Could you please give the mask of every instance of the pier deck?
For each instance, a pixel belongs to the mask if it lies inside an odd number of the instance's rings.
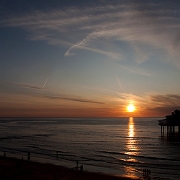
[[[178,135],[180,138],[180,111],[178,110],[174,110],[176,111],[173,111],[171,115],[166,116],[166,119],[159,120],[158,126],[159,124],[161,127],[161,136],[163,136],[167,135],[167,137],[174,137]]]

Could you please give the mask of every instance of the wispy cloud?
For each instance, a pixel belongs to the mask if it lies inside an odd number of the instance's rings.
[[[83,49],[91,51],[97,53],[108,56],[109,57],[116,59],[121,56],[117,54],[119,53],[117,53],[109,52],[94,48],[90,47],[87,46],[88,42],[91,41],[91,40],[96,38],[96,35],[93,35],[96,33],[91,33],[93,34],[89,34],[86,38],[81,41],[74,44],[65,52],[64,56],[70,56],[75,54],[71,52],[74,50],[72,49]]]
[[[151,100],[157,104],[161,105],[162,106],[169,106],[176,107],[180,107],[180,95],[172,94],[167,94],[163,95],[153,95],[151,96]]]
[[[56,10],[48,12],[43,12],[37,11],[29,15],[25,15],[20,17],[13,17],[4,19],[0,21],[0,26],[20,27],[25,29],[31,33],[29,39],[36,40],[46,40],[49,44],[60,45],[67,45],[67,50],[64,55],[67,56],[74,55],[76,50],[79,49],[91,51],[116,59],[123,60],[122,56],[123,54],[125,58],[128,51],[121,48],[121,44],[125,43],[129,50],[133,53],[134,59],[138,64],[148,60],[154,55],[154,51],[159,50],[158,58],[161,59],[162,53],[171,60],[165,60],[174,64],[180,68],[180,62],[179,57],[180,53],[178,49],[180,45],[179,40],[179,30],[180,26],[179,11],[176,6],[177,5],[170,2],[172,6],[169,6],[163,3],[134,3],[116,4],[93,7],[81,8],[70,7],[62,10]],[[110,49],[113,44],[116,48]]]
[[[88,99],[86,98],[78,97],[73,95],[61,94],[55,91],[47,89],[45,89],[45,86],[48,80],[48,77],[47,79],[42,87],[37,86],[29,84],[21,83],[5,82],[2,83],[4,84],[14,86],[22,88],[25,88],[37,90],[43,90],[46,95],[42,95],[42,94],[37,97],[43,98],[57,100],[62,99],[60,100],[65,100],[78,102],[85,103],[100,104],[102,105],[106,103],[98,101]],[[34,96],[33,93],[32,95]]]
[[[24,88],[33,89],[40,90],[44,89],[45,86],[47,82],[47,80],[44,85],[42,87],[30,84],[20,83],[7,82],[3,82],[3,84],[5,84],[19,87]]]
[[[142,116],[146,115],[149,116],[165,116],[169,114],[171,114],[172,111],[176,109],[180,109],[180,95],[178,94],[145,94],[137,95],[125,93],[121,93],[117,92],[118,97],[121,104],[125,103],[126,107],[128,103],[132,103],[136,106],[137,110],[137,115]]]
[[[44,96],[44,98],[52,99],[55,100],[55,99],[58,100],[58,99],[65,100],[73,101],[77,102],[86,103],[101,104],[106,104],[104,103],[99,101],[95,101],[87,99],[85,99],[78,97],[74,97],[60,96]]]
[[[151,76],[153,75],[149,73],[144,70],[137,67],[130,67],[122,65],[118,63],[115,63],[115,65],[125,70],[134,74],[137,74],[147,76]]]
[[[139,103],[140,104],[146,102],[147,102],[146,95],[143,96],[143,95],[140,96],[139,94],[139,96],[134,94],[128,93],[124,93],[116,92],[119,98],[126,102],[126,104],[133,101],[135,103]]]

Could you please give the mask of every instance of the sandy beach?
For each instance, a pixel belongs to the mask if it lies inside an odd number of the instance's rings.
[[[14,179],[21,180],[25,180],[23,179],[30,180],[37,180],[35,179],[42,180],[71,180],[75,179],[80,180],[102,180],[100,179],[107,180],[132,180],[131,178],[123,177],[117,177],[105,174],[90,172],[86,172],[82,170],[77,170],[76,168],[72,169],[60,166],[50,164],[46,164],[24,160],[6,157],[0,157],[0,179],[3,180],[16,180]]]

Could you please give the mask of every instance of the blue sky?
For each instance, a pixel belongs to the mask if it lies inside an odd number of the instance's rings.
[[[0,112],[0,117],[9,116],[67,117],[112,117],[130,116],[126,111],[127,104],[133,103],[136,108],[133,116],[163,116],[175,109],[180,108],[180,83],[177,82],[180,75],[180,53],[179,49],[180,45],[180,3],[175,1],[108,1],[104,0],[94,1],[57,1],[41,0],[37,1],[17,0],[4,0],[0,2],[0,95],[1,99]]]

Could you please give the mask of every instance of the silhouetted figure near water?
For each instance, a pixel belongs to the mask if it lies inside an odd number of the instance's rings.
[[[81,171],[83,171],[83,165],[81,165],[80,168]]]
[[[76,169],[78,169],[78,161],[76,161]]]
[[[144,180],[150,180],[151,179],[150,175],[151,177],[151,171],[148,169],[143,169],[143,176]]]

